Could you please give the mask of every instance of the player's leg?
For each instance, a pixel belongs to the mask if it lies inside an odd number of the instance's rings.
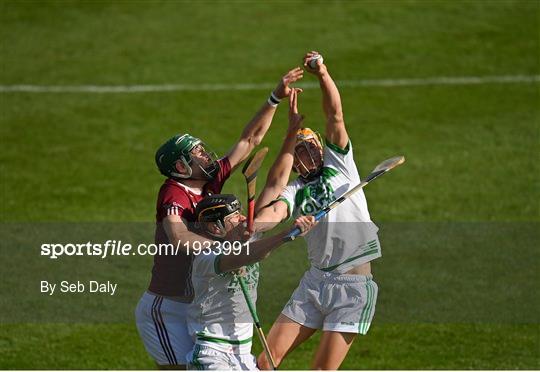
[[[316,370],[337,370],[346,356],[356,336],[356,333],[351,333],[327,331],[323,331],[320,342],[312,363],[311,369]]]
[[[273,325],[268,335],[268,341],[271,353],[274,358],[277,365],[281,363],[284,357],[312,335],[318,329],[322,329],[324,317],[320,310],[321,301],[320,294],[320,277],[317,272],[319,270],[312,268],[306,272],[276,321]],[[258,359],[260,369],[270,369],[271,367],[263,352]]]
[[[338,369],[345,358],[357,334],[366,335],[374,315],[378,291],[377,285],[372,279],[371,275],[354,275],[343,274],[330,277],[323,290],[327,302],[322,304],[327,314],[324,320],[323,331],[319,346],[312,362],[312,369],[318,369],[333,370]]]
[[[315,329],[304,326],[292,320],[283,314],[280,314],[276,321],[273,325],[268,335],[267,339],[271,353],[278,367],[285,356],[310,337],[317,330]],[[260,369],[270,370],[272,368],[263,351],[257,359],[257,364]]]
[[[141,298],[136,310],[136,322],[139,333],[145,347],[150,356],[153,358],[160,369],[186,369],[186,364],[185,355],[192,349],[193,344],[187,330],[186,320],[187,304],[169,300],[160,296],[145,293]]]

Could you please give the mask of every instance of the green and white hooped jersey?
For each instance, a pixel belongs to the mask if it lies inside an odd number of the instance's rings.
[[[332,210],[305,236],[308,248],[308,258],[311,265],[324,271],[329,271],[337,273],[344,273],[354,267],[382,256],[379,240],[377,235],[378,227],[371,221],[365,196],[363,190],[359,190],[336,208]],[[352,144],[349,142],[345,150],[327,141],[324,151],[323,160],[323,168],[320,176],[315,180],[306,182],[300,178],[288,184],[278,199],[287,202],[289,215],[295,218],[301,215],[313,215],[325,208],[330,203],[361,182],[353,156]]]
[[[237,277],[231,273],[219,273],[217,268],[220,256],[212,252],[210,255],[199,254],[193,261],[191,278],[195,294],[193,301],[190,305],[188,314],[188,331],[193,338],[195,344],[207,346],[223,352],[239,354],[249,354],[251,351],[253,331],[253,321]],[[259,265],[257,263],[244,268],[247,272],[244,278],[254,304],[257,298],[257,289],[259,274]]]

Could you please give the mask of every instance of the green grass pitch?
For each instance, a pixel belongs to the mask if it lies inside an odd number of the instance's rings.
[[[540,207],[539,123],[539,81],[504,84],[349,87],[341,88],[345,117],[360,172],[363,177],[381,160],[401,153],[407,157],[407,163],[366,188],[372,218],[381,228],[383,257],[372,264],[380,292],[376,315],[368,336],[357,338],[342,369],[540,369],[539,236]],[[2,0],[0,4],[0,85],[92,85],[277,83],[282,74],[299,64],[304,51],[320,50],[335,80],[387,79],[472,76],[540,75],[539,1],[344,1],[190,2],[186,1],[118,2],[90,1],[27,2]],[[151,257],[113,263],[98,261],[61,270],[71,277],[96,275],[121,281],[117,307],[108,318],[99,317],[113,302],[85,303],[75,299],[48,300],[36,293],[39,277],[54,272],[56,266],[33,253],[28,263],[16,244],[48,229],[78,236],[74,226],[153,223],[156,193],[162,181],[154,165],[153,152],[165,139],[178,132],[189,132],[206,140],[220,155],[225,153],[269,94],[269,89],[220,91],[193,91],[113,94],[0,92],[1,262],[0,369],[154,369],[133,324],[133,310],[150,277]],[[279,250],[262,264],[258,311],[267,331],[307,266],[302,240]],[[287,125],[287,105],[281,105],[263,145],[270,147],[259,185],[277,153]],[[322,130],[323,120],[318,89],[306,89],[298,103],[308,125]],[[308,369],[318,341],[317,335],[284,360],[284,369]],[[237,171],[223,190],[246,198],[243,176]],[[64,321],[52,318],[53,308],[60,314],[77,311]],[[103,321],[86,321],[94,315]],[[315,82],[308,74],[303,81]]]

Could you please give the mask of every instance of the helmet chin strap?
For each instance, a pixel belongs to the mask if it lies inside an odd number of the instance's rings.
[[[303,174],[299,172],[301,178],[307,181],[310,181],[316,178],[321,174],[322,168],[321,166],[320,168],[313,171],[307,171],[307,174],[303,175]]]
[[[219,233],[215,233],[213,232],[207,231],[208,234],[215,238],[222,240],[227,236],[227,232],[223,223],[221,220],[219,220],[215,222],[219,230]]]
[[[187,172],[186,174],[182,174],[177,172],[171,172],[171,176],[178,179],[186,179],[191,178],[192,173],[192,169],[189,164],[184,158],[180,159],[176,162],[181,162],[184,166],[186,168]]]
[[[219,169],[219,167],[215,160],[210,163],[210,164],[205,167],[202,166],[198,161],[194,162],[192,160],[192,163],[196,163],[194,165],[198,167],[202,172],[204,176],[198,177],[193,177],[193,173],[191,167],[190,170],[190,178],[194,180],[201,180],[210,181],[214,179]]]
[[[211,163],[211,164],[204,168],[200,165],[199,166],[200,170],[201,169],[205,176],[207,180],[213,180],[215,177],[217,173],[218,169],[218,165],[214,162]]]
[[[217,225],[219,232],[213,232],[206,228],[203,228],[203,231],[207,234],[214,238],[221,240],[226,237],[226,232],[222,223],[220,222],[222,221],[215,221],[217,222],[213,222]]]

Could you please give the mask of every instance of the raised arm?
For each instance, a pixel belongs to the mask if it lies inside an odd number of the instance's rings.
[[[267,206],[273,201],[277,199],[287,184],[293,164],[294,158],[294,149],[296,142],[296,135],[303,122],[304,117],[298,113],[298,94],[302,91],[296,88],[291,91],[289,98],[289,123],[285,139],[280,151],[271,168],[267,177],[266,183],[259,197],[256,202],[255,211],[256,216],[262,209]]]
[[[348,144],[349,138],[345,126],[340,95],[336,85],[323,62],[322,58],[317,59],[317,64],[315,68],[310,67],[309,62],[320,53],[313,51],[308,53],[304,57],[304,66],[307,71],[317,76],[322,93],[322,104],[326,119],[326,139],[333,144],[338,146],[344,150]]]
[[[283,200],[278,200],[263,208],[260,209],[254,220],[254,230],[257,232],[264,232],[270,230],[276,226],[282,221],[288,217],[288,206]]]
[[[251,120],[245,127],[238,142],[233,147],[227,155],[229,159],[232,169],[236,168],[242,161],[246,159],[254,148],[259,145],[270,126],[279,101],[274,100],[276,99],[281,100],[289,95],[291,90],[290,85],[303,77],[303,71],[299,66],[286,74],[282,78],[273,92],[272,96],[263,105]]]

